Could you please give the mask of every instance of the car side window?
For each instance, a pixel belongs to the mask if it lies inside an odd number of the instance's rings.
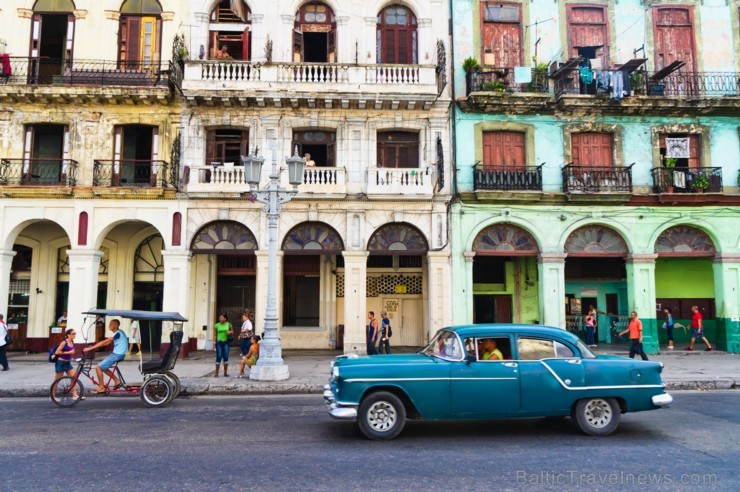
[[[519,360],[537,360],[551,358],[567,358],[574,357],[574,352],[567,346],[557,341],[529,338],[522,338],[518,340]]]
[[[511,359],[511,352],[510,339],[507,337],[487,337],[477,339],[477,347],[478,361],[492,362]]]
[[[555,341],[554,343],[555,349],[555,356],[558,358],[569,358],[574,357],[574,353],[572,349],[565,345],[559,342]]]

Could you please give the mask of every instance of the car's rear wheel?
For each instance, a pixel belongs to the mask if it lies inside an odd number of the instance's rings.
[[[578,426],[584,433],[594,436],[606,436],[612,433],[618,427],[621,415],[621,411],[619,406],[615,399],[611,398],[587,398],[578,401],[574,410],[574,414],[575,420]]]
[[[402,401],[394,394],[387,392],[375,392],[367,396],[361,403],[359,407],[358,417],[358,425],[362,433],[370,439],[377,440],[389,440],[395,438],[402,430],[405,424],[406,414],[405,408]]]

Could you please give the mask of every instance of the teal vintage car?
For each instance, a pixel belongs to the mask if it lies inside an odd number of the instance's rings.
[[[330,383],[324,386],[324,398],[334,419],[356,420],[361,431],[369,438],[379,440],[393,439],[402,431],[407,418],[428,420],[557,417],[571,416],[584,433],[596,436],[609,436],[617,427],[622,413],[657,409],[671,404],[673,398],[665,392],[661,377],[662,363],[608,355],[594,355],[580,339],[565,330],[537,325],[494,324],[451,327],[440,330],[426,347],[415,354],[372,356],[342,355],[332,362]]]

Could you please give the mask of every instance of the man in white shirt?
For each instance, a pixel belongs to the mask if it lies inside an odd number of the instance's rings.
[[[4,316],[0,313],[0,363],[3,367],[2,371],[8,371],[9,369],[6,351],[7,347],[7,343],[5,339],[8,333],[7,325],[4,320]]]

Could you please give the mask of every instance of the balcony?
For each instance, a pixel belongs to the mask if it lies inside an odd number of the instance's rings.
[[[523,166],[489,165],[479,164],[474,167],[474,191],[531,191],[542,192],[542,169],[543,165],[537,166]]]
[[[531,68],[531,82],[523,83],[516,83],[514,73],[514,67],[509,68],[493,68],[485,71],[477,70],[472,70],[466,74],[466,95],[476,92],[517,93],[532,93],[549,94],[549,82],[545,69]]]
[[[568,194],[632,194],[632,168],[634,164],[624,167],[582,166],[575,166],[571,164],[562,167],[563,191]]]
[[[210,165],[190,166],[189,171],[189,182],[186,189],[189,194],[199,194],[228,193],[236,195],[249,192],[250,186],[245,179],[243,166],[232,163],[216,166]],[[346,194],[346,172],[344,167],[316,167],[304,169],[304,175],[303,184],[298,186],[299,197],[304,194],[317,194],[328,195],[333,194],[342,195]],[[282,186],[289,187],[287,176],[283,173],[281,180]]]
[[[368,65],[333,63],[259,63],[230,60],[186,61],[182,85],[183,94],[192,105],[207,105],[222,104],[226,106],[258,107],[275,106],[339,108],[346,109],[350,107],[382,109],[429,109],[445,86],[439,82],[445,75],[433,65],[392,65],[388,64]]]
[[[93,186],[103,188],[133,188],[144,189],[148,188],[159,189],[169,187],[177,187],[176,175],[168,174],[168,162],[161,160],[95,160],[93,171]]]
[[[66,187],[70,188],[76,186],[76,179],[78,163],[74,160],[67,159],[26,158],[28,159],[0,159],[0,185],[4,186],[27,187]]]
[[[723,190],[722,175],[722,168],[718,167],[682,168],[656,167],[651,171],[653,182],[653,191],[658,194],[667,193],[721,193]]]
[[[427,197],[431,197],[434,192],[434,188],[436,184],[436,173],[432,167],[428,167],[424,169],[390,168],[380,168],[374,167],[368,169],[367,195],[371,197],[388,198],[402,196],[417,195]]]

